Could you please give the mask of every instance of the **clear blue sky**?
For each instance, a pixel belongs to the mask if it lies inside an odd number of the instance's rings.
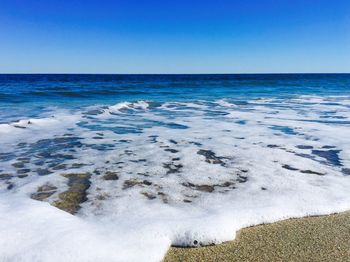
[[[151,0],[145,1],[119,0],[0,0],[0,72],[27,73],[43,72],[52,73],[189,73],[312,72],[350,72],[350,0],[193,0]]]

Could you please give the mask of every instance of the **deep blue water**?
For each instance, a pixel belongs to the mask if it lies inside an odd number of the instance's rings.
[[[280,97],[304,94],[331,95],[340,95],[350,93],[350,74],[254,74],[218,75],[52,75],[24,75],[18,74],[14,75],[2,74],[0,78],[0,104],[5,105],[29,103],[43,103],[73,105],[77,103],[89,104],[104,101],[111,101],[115,102],[124,101],[149,100],[162,102],[169,101],[228,98],[247,98],[276,96]]]
[[[235,104],[245,104],[247,100],[266,97],[287,98],[299,95],[350,95],[350,74],[243,74],[221,75],[97,75],[75,74],[0,74],[0,124],[25,118],[35,117],[49,108],[55,106],[67,108],[78,108],[91,105],[110,105],[125,101],[133,102],[143,100],[163,103],[171,101],[196,101],[200,100],[213,101],[224,98],[235,100]]]

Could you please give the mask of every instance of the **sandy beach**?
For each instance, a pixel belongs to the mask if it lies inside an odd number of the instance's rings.
[[[243,229],[238,232],[236,239],[219,245],[196,248],[178,248],[172,247],[168,252],[163,262],[187,261],[350,261],[350,211],[326,216],[311,217],[296,219],[291,219],[270,224],[257,226]]]

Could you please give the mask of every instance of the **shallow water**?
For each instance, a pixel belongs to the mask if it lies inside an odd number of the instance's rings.
[[[200,245],[217,243],[234,238],[236,230],[246,226],[293,217],[342,211],[350,208],[350,197],[347,192],[350,185],[350,75],[141,75],[137,76],[119,75],[0,75],[0,216],[4,222],[0,227],[0,249],[0,257],[44,260],[58,250],[65,251],[56,260],[88,261],[103,258],[108,261],[125,261],[160,260],[169,245]],[[79,194],[78,205],[66,207],[62,202],[68,191]],[[76,215],[71,215],[44,203],[48,202]],[[26,254],[16,249],[15,245],[26,245]],[[81,237],[90,244],[84,245],[80,244]],[[24,234],[15,237],[19,227]],[[94,246],[95,252],[89,251],[89,245]]]

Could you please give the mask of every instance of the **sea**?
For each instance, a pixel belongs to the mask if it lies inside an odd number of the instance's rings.
[[[161,261],[171,245],[194,247],[220,243],[234,239],[237,231],[245,227],[291,218],[328,214],[350,210],[350,74],[246,74],[204,75],[114,75],[62,74],[0,74],[0,261]]]

